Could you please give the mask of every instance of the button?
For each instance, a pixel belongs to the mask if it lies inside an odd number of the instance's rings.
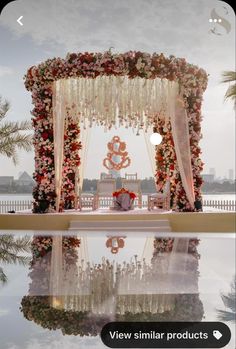
[[[22,26],[23,26],[22,20],[23,18],[23,16],[20,16],[17,20],[18,23]]]
[[[105,345],[111,348],[191,348],[221,348],[230,342],[231,332],[227,325],[221,322],[135,322],[113,322],[105,325],[101,332],[101,339]]]

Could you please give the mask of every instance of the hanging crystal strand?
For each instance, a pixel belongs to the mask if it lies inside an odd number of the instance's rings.
[[[94,113],[92,117],[94,117],[92,118],[96,117],[98,110],[98,100],[97,89],[98,77],[97,77],[93,80],[94,82]]]
[[[142,123],[142,117],[143,113],[147,113],[149,112],[148,107],[148,103],[147,105],[148,99],[148,94],[149,86],[147,78],[146,80],[145,78],[142,86],[142,107],[140,111],[140,123]]]
[[[102,111],[104,104],[104,82],[102,78],[103,77],[99,77],[100,88],[97,88],[98,96],[98,110],[97,117],[102,119],[103,121],[105,118],[105,113],[102,113]]]
[[[122,102],[122,88],[123,90],[122,81],[123,77],[121,77],[119,78],[118,93],[118,105],[120,119],[121,125],[122,127],[124,123],[124,112]]]
[[[90,82],[89,98],[89,116],[90,118],[93,113],[93,79],[91,78],[89,78]]]
[[[150,107],[151,105],[150,112],[152,119],[155,114],[155,106],[158,105],[158,102],[155,97],[156,97],[155,92],[156,94],[156,79],[154,79],[153,81],[152,79],[152,84],[150,94]]]
[[[89,93],[89,81],[86,77],[84,80],[84,81],[85,97],[84,99],[85,105],[86,120],[87,119],[89,118],[89,107],[88,103]]]
[[[83,80],[84,79],[80,78],[80,99],[81,113],[84,119],[85,119],[84,106],[84,93],[83,84]]]
[[[118,127],[121,127],[122,125],[120,112],[119,97],[120,99],[119,95],[120,91],[119,85],[120,87],[120,81],[121,77],[119,76],[118,76],[115,82],[116,86],[115,89],[116,87],[116,111],[118,118]]]
[[[111,127],[112,123],[113,116],[112,103],[112,82],[113,78],[112,76],[108,76],[107,79],[107,92],[106,92],[108,96],[107,113],[107,124],[108,130]]]
[[[91,103],[90,101],[91,105],[91,113],[89,117],[92,118],[94,117],[95,103],[95,90],[94,83],[95,85],[95,80],[93,77],[91,80]]]
[[[124,126],[125,118],[125,107],[123,97],[125,87],[125,83],[124,78],[122,81],[122,77],[120,81],[119,92],[119,105],[120,115],[122,119],[122,123]]]
[[[86,117],[89,118],[91,114],[90,109],[90,83],[91,79],[89,78],[85,78],[86,86],[86,110],[87,114]]]
[[[135,91],[134,83],[135,85],[135,79],[130,79],[128,82],[128,91],[129,91],[127,103],[128,110],[127,111],[127,117],[126,121],[129,117],[131,120],[132,116],[135,106],[135,99],[136,97],[134,93]]]

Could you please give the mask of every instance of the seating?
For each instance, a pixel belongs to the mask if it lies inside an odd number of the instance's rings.
[[[112,174],[102,173],[101,172],[100,178],[101,180],[106,179],[112,179],[113,178]]]
[[[112,199],[112,203],[113,201],[113,193],[116,189],[116,180],[112,178],[103,178],[105,179],[100,179],[97,184],[97,191],[95,195],[95,207],[97,210],[100,206],[100,199]]]
[[[158,209],[160,207],[165,210],[170,210],[170,180],[168,179],[165,184],[163,189],[163,193],[159,192],[154,194],[148,195],[148,209],[149,211],[153,209],[154,209],[155,205]]]
[[[122,183],[122,187],[130,191],[135,193],[137,197],[138,203],[138,207],[141,208],[142,208],[142,199],[141,184],[141,180],[137,179],[137,173],[133,174],[127,174],[126,172],[125,177],[126,178],[122,178],[121,183]]]

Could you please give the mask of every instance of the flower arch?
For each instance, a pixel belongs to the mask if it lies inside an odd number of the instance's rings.
[[[55,105],[57,101],[55,94],[59,82],[70,81],[72,85],[76,85],[80,92],[89,84],[91,93],[102,77],[104,91],[108,91],[110,85],[114,89],[115,84],[121,78],[131,91],[133,86],[137,86],[136,91],[140,91],[133,100],[132,106],[123,106],[123,115],[118,115],[119,121],[127,126],[142,128],[150,125],[163,136],[162,144],[156,148],[156,183],[166,182],[167,175],[171,179],[171,204],[174,211],[196,211],[201,210],[201,191],[202,179],[200,174],[203,167],[200,157],[201,151],[199,145],[201,137],[201,105],[204,92],[207,86],[207,75],[204,70],[194,65],[187,63],[185,59],[172,56],[166,57],[162,54],[153,53],[152,55],[147,53],[131,51],[121,54],[109,51],[102,53],[69,53],[65,59],[59,58],[49,59],[37,66],[32,66],[28,71],[25,77],[25,85],[27,90],[31,91],[34,108],[32,112],[33,117],[35,157],[35,169],[34,178],[37,183],[33,193],[34,199],[34,212],[46,212],[55,210],[59,192],[61,199],[61,208],[73,208],[76,195],[76,171],[81,166],[80,153],[81,148],[79,119],[85,117],[74,100],[61,111],[65,118],[63,128],[63,151],[59,154],[61,158],[61,180],[59,188],[56,188],[55,153],[58,151],[55,138]],[[151,104],[152,112],[142,109],[141,103],[136,103],[140,96],[145,100],[143,93],[140,88],[141,84],[156,84],[157,80],[170,82],[172,84],[176,83],[178,88],[179,103],[186,114],[187,131],[186,135],[191,156],[190,167],[191,165],[193,195],[191,204],[190,195],[187,191],[188,185],[181,171],[181,152],[176,143],[181,143],[181,133],[173,132],[177,125],[177,121],[182,119],[175,116],[175,120],[163,117],[162,104],[157,110],[151,87],[148,99]],[[87,95],[83,101],[83,107],[89,111],[90,127],[94,121],[109,128],[115,123],[111,119],[107,125],[102,116],[102,111],[99,116],[94,109],[97,104],[90,105],[88,110]],[[106,77],[110,77],[108,87]],[[104,94],[99,94],[100,98],[104,98]],[[143,114],[147,117],[143,123]],[[104,104],[107,97],[105,92]],[[69,99],[71,94],[67,95]]]

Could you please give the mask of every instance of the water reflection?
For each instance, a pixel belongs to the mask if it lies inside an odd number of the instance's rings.
[[[231,286],[230,292],[221,294],[221,298],[225,307],[225,310],[219,309],[217,310],[218,316],[218,320],[224,322],[226,321],[229,322],[235,323],[236,321],[236,275],[234,275],[234,277],[232,281]]]
[[[52,329],[61,329],[63,334],[84,335],[97,335],[105,323],[112,321],[202,321],[204,313],[203,306],[199,297],[198,284],[198,263],[200,256],[197,250],[199,239],[179,238],[154,238],[148,237],[145,242],[142,255],[135,254],[123,260],[113,260],[113,255],[109,258],[102,257],[98,262],[88,256],[88,242],[86,237],[52,236],[38,236],[33,238],[32,245],[32,258],[29,275],[31,280],[28,295],[23,297],[21,304],[21,309],[26,319],[31,320],[45,328]],[[103,247],[107,241],[105,236]]]
[[[17,264],[25,266],[30,262],[30,258],[29,257],[24,255],[25,253],[29,253],[30,252],[31,244],[31,238],[28,236],[20,237],[16,237],[13,235],[0,235],[0,285],[3,284],[7,283],[8,279],[8,278],[4,271],[3,267],[1,267],[1,264],[7,265],[10,264]]]

